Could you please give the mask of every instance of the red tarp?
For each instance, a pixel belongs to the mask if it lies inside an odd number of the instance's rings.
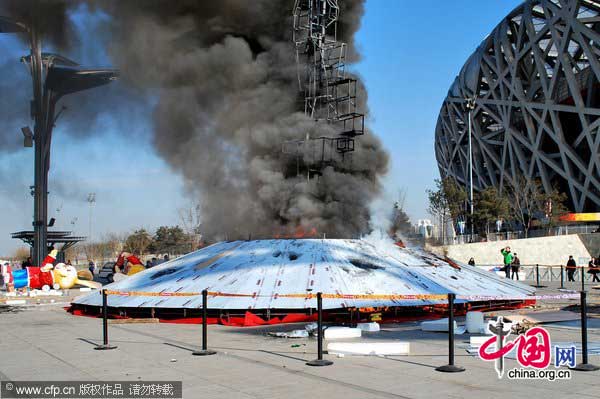
[[[296,323],[317,321],[317,313],[310,315],[295,313],[291,313],[281,317],[274,317],[269,320],[266,320],[259,316],[248,311],[242,316],[236,316],[210,317],[206,320],[208,324],[219,324],[228,326],[243,327],[248,327],[281,324],[286,323]],[[383,313],[381,323],[403,322],[438,318],[445,317],[447,305],[437,305],[429,308],[428,312],[412,314],[403,314],[395,316],[385,312],[386,311],[375,313]],[[493,304],[496,306],[480,306],[475,309],[479,311],[484,311],[506,309],[517,309],[535,305],[536,300],[526,300],[518,304],[512,304],[509,306],[499,306],[499,304]],[[202,317],[159,317],[159,322],[163,323],[186,324],[202,324]],[[84,309],[72,307],[66,307],[65,310],[77,316],[97,317],[101,319],[102,315],[96,312],[88,313]],[[369,321],[368,313],[360,312],[358,321]],[[128,319],[132,317],[111,314],[109,313],[109,318],[114,319]],[[463,315],[469,310],[470,306],[456,310],[456,315]],[[324,311],[323,319],[327,321],[332,321],[332,317]],[[340,323],[348,320],[338,315],[333,317]]]

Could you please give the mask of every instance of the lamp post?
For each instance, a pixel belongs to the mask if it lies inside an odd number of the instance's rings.
[[[30,48],[30,55],[21,59],[29,68],[32,77],[33,89],[33,100],[31,104],[31,115],[35,122],[33,136],[35,154],[34,169],[34,214],[33,219],[34,235],[33,258],[37,265],[41,265],[47,252],[48,184],[48,174],[50,166],[50,155],[52,132],[58,115],[55,116],[55,109],[58,101],[65,95],[106,84],[118,77],[118,71],[110,69],[90,69],[82,68],[75,62],[56,54],[42,53],[41,40],[35,28],[35,22],[29,26],[21,22],[0,16],[0,33],[28,33]],[[23,128],[26,136],[26,147],[28,136],[25,132],[28,128]]]
[[[474,223],[473,218],[474,212],[473,189],[473,164],[472,141],[472,112],[475,107],[475,98],[466,98],[466,106],[468,113],[468,141],[469,163],[469,195],[470,217],[470,226],[471,242],[473,241],[474,229]]]
[[[91,242],[93,241],[92,236],[92,215],[93,207],[96,202],[96,193],[89,193],[87,199],[87,201],[89,205],[89,241]]]

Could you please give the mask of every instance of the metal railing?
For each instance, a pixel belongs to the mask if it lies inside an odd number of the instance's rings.
[[[525,273],[525,280],[530,281],[536,281],[539,273],[539,281],[546,282],[558,281],[557,282],[563,281],[567,283],[567,270],[565,265],[546,265],[538,264],[540,265],[529,264],[527,265],[520,265],[520,272]],[[587,273],[588,269],[588,266],[578,266],[574,274],[574,279],[577,281],[581,281],[582,277],[586,281],[591,281],[593,277],[592,273]],[[477,267],[488,270],[497,267],[501,267],[504,265],[498,264],[489,264],[485,265],[475,265]]]

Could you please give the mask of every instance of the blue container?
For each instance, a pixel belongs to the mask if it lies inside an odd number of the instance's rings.
[[[20,270],[16,270],[12,271],[14,286],[16,288],[23,288],[28,286],[28,274],[26,269],[22,269]]]

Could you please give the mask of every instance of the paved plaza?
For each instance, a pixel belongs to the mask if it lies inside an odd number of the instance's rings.
[[[600,387],[600,372],[573,372],[571,381],[518,381],[498,378],[493,365],[468,354],[464,348],[470,336],[458,335],[456,342],[456,363],[467,368],[463,373],[446,374],[435,371],[436,367],[447,363],[447,334],[422,332],[416,322],[382,325],[381,332],[366,334],[361,339],[365,341],[401,340],[411,342],[410,356],[362,357],[346,356],[342,358],[326,355],[335,365],[315,369],[304,364],[316,356],[316,339],[282,339],[265,336],[267,331],[281,331],[304,327],[299,325],[241,328],[209,325],[209,347],[218,351],[216,356],[196,357],[190,353],[201,345],[201,325],[151,323],[135,324],[109,324],[110,341],[119,347],[111,351],[95,351],[94,347],[102,341],[102,319],[73,316],[63,309],[64,303],[56,302],[42,305],[2,307],[0,317],[0,379],[5,380],[92,380],[105,381],[118,380],[137,381],[170,380],[183,382],[183,397],[224,398],[370,398],[505,398],[511,396],[545,398],[584,397],[597,398]],[[548,327],[553,342],[580,341],[580,330],[575,326],[570,328]],[[600,342],[600,320],[592,310],[590,321],[589,341]],[[546,308],[560,308],[578,301],[564,300],[558,303],[545,303]],[[592,290],[590,303],[598,302],[598,290]],[[516,360],[507,359],[506,369],[517,367]],[[600,356],[593,355],[590,362],[600,364]],[[544,288],[542,292],[556,292],[555,288]]]

